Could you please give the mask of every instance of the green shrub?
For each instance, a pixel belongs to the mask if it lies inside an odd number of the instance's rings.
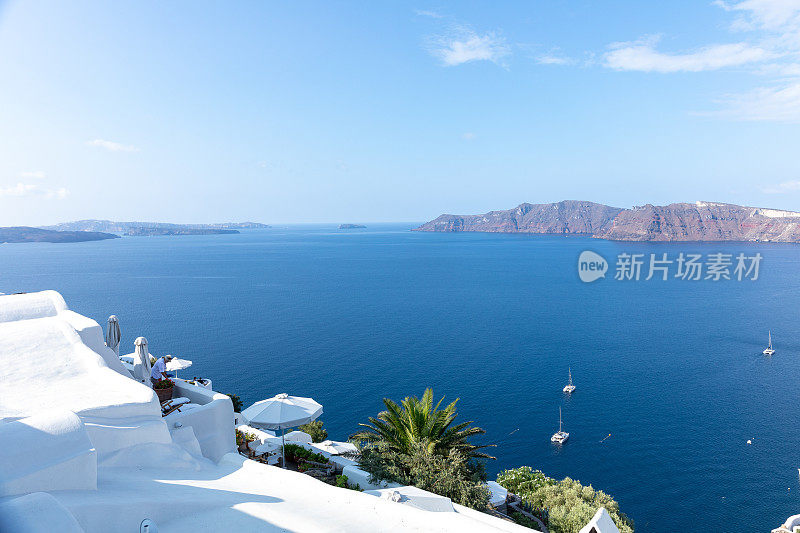
[[[299,426],[298,429],[310,435],[312,439],[312,442],[317,443],[324,441],[328,439],[328,433],[323,427],[323,422],[318,420]]]
[[[519,495],[531,493],[546,485],[555,483],[555,480],[548,477],[539,470],[535,470],[528,466],[525,466],[514,469],[506,470],[497,475],[497,482],[512,493]]]
[[[284,450],[285,455],[287,459],[296,462],[303,460],[326,464],[329,462],[326,457],[318,453],[313,452],[301,446],[294,444],[286,444]]]
[[[516,469],[503,471],[497,478],[498,483],[521,498],[526,503],[536,508],[547,509],[549,520],[548,529],[554,533],[576,533],[589,522],[600,507],[605,507],[621,533],[634,533],[633,522],[620,510],[619,505],[612,497],[602,491],[595,490],[591,485],[583,486],[579,482],[568,477],[560,481],[549,478],[539,471],[526,466]]]
[[[509,517],[516,523],[522,526],[537,530],[540,528],[539,524],[535,521],[527,517],[520,513],[515,511],[509,514]]]
[[[227,395],[231,400],[233,404],[233,408],[234,412],[240,413],[242,409],[243,405],[241,398],[238,395],[234,394],[229,394]]]
[[[454,449],[445,457],[431,452],[423,442],[413,446],[410,455],[399,452],[384,443],[377,443],[363,448],[359,467],[370,474],[370,482],[389,481],[417,487],[449,498],[456,503],[480,510],[486,510],[489,496],[489,491],[485,484],[485,474],[481,464]]]

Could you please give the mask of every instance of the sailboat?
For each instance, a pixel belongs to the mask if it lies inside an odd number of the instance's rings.
[[[569,437],[569,433],[564,431],[563,432],[562,422],[561,407],[559,407],[559,431],[554,434],[551,438],[551,442],[561,444],[565,443]]]
[[[763,354],[766,355],[772,355],[776,352],[775,351],[772,346],[771,335],[771,331],[769,331],[769,338],[768,347],[763,350]]]
[[[567,385],[563,388],[563,392],[570,394],[576,390],[576,388],[573,384],[572,378],[571,375],[571,367],[569,370],[569,380]]]

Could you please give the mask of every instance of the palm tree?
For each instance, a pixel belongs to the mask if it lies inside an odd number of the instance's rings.
[[[387,398],[382,399],[387,409],[379,413],[377,417],[370,417],[368,424],[360,424],[364,429],[351,436],[352,440],[370,443],[382,443],[398,453],[411,455],[414,448],[421,445],[425,447],[428,453],[446,456],[453,450],[461,453],[468,458],[495,458],[477,450],[488,447],[470,444],[468,438],[486,433],[482,428],[469,426],[473,421],[452,424],[457,415],[456,409],[457,399],[440,410],[444,397],[434,406],[432,389],[427,387],[421,399],[414,397],[406,397],[400,405]]]

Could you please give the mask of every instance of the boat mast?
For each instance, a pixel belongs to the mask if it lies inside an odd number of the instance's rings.
[[[768,334],[769,338],[768,347],[770,349],[772,349],[771,336],[771,329]]]
[[[562,431],[562,410],[560,406],[559,408],[559,433],[563,432]]]

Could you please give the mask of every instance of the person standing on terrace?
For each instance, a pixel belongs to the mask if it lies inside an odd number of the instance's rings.
[[[151,372],[150,380],[154,384],[163,379],[168,379],[168,376],[166,374],[166,364],[173,359],[173,355],[165,355],[157,360],[153,366]]]

